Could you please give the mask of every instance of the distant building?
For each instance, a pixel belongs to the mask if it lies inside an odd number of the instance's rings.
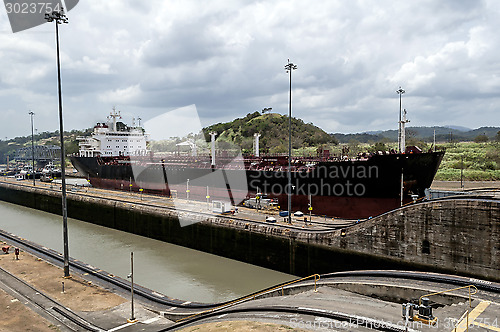
[[[60,147],[53,145],[34,145],[34,158],[36,162],[44,164],[49,162],[60,161]],[[32,149],[31,145],[28,147],[24,147],[17,150],[14,157],[16,161],[21,162],[28,162],[33,160]]]

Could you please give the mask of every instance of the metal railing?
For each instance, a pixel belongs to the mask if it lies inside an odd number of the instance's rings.
[[[468,319],[469,313],[469,309],[467,309],[467,310],[458,320],[454,327],[454,328],[452,332],[456,332],[457,331],[457,327],[462,324],[463,319],[467,316],[466,325],[467,323],[467,332],[468,330],[469,323]]]
[[[314,291],[317,292],[317,282],[320,278],[320,274],[313,274],[313,275],[292,281],[260,292],[236,300],[201,312],[185,317],[176,321],[176,322],[180,322],[206,313],[213,312],[222,308],[231,306],[245,301],[250,299],[254,300],[257,296],[277,290],[281,288],[281,295],[284,296],[284,287],[296,283],[309,279],[314,277]]]
[[[460,318],[454,327],[453,332],[457,332],[457,327],[462,324],[464,317],[466,317],[466,331],[469,331],[468,326],[469,328],[469,318],[470,308],[472,308],[472,303],[471,296],[477,293],[478,291],[477,287],[473,285],[469,285],[465,286],[456,288],[428,294],[424,295],[419,298],[419,305],[421,305],[422,298],[430,296],[437,295],[447,292],[468,288],[469,294],[469,307],[466,311]],[[471,290],[475,291],[472,294]]]
[[[442,294],[444,293],[462,289],[468,288],[469,294],[469,305],[471,308],[471,296],[476,294],[478,291],[477,287],[473,285],[469,285],[465,286],[452,289],[442,291],[423,295],[419,298],[419,305],[421,305],[421,302],[422,298],[431,296],[436,295]],[[471,293],[471,288],[475,289],[473,293]]]

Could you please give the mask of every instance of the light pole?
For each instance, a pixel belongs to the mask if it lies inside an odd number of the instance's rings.
[[[402,112],[402,94],[406,93],[405,92],[400,86],[398,90],[396,90],[397,95],[398,93],[399,95],[400,106],[399,111],[399,118],[398,141],[398,145],[399,153],[403,152],[402,151],[401,146],[401,130]]]
[[[126,277],[131,279],[131,318],[126,320],[129,323],[133,323],[137,322],[137,319],[135,318],[134,311],[134,278],[133,259],[133,252],[131,252],[131,273]]]
[[[288,164],[288,170],[287,174],[288,178],[288,216],[289,222],[291,225],[291,193],[292,189],[291,180],[291,122],[292,100],[292,71],[297,69],[297,65],[291,63],[288,58],[288,62],[285,66],[286,73],[289,73],[289,133]]]
[[[35,168],[34,145],[34,136],[33,127],[34,129],[33,122],[33,117],[35,113],[30,110],[28,114],[30,115],[31,121],[31,125],[32,137],[31,141],[32,149],[32,168],[33,182],[34,187],[35,185]]]
[[[61,78],[60,62],[59,39],[59,32],[58,25],[64,23],[68,23],[68,20],[62,8],[60,12],[54,11],[50,14],[45,14],[45,19],[49,22],[55,22],[56,40],[57,65],[58,87],[59,120],[60,143],[61,147],[61,171],[62,205],[63,227],[64,261],[64,277],[66,278],[70,277],[69,268],[69,258],[68,239],[67,216],[66,186],[65,175],[65,158],[63,122],[63,118]]]

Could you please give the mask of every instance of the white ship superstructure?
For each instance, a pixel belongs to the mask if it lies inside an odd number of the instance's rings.
[[[148,137],[144,134],[143,129],[139,127],[135,127],[122,131],[117,129],[117,119],[121,118],[120,112],[113,110],[108,118],[108,123],[98,123],[94,128],[94,130],[90,137],[77,137],[79,144],[79,157],[103,157],[132,156],[145,155],[150,152],[147,147]]]

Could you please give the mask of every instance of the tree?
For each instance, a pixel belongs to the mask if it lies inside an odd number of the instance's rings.
[[[488,141],[489,140],[487,136],[484,134],[483,134],[476,136],[476,138],[474,140],[475,143],[483,143]]]
[[[360,142],[354,139],[351,139],[348,144],[349,152],[349,156],[353,156],[357,155],[360,151]]]
[[[495,140],[498,142],[500,142],[500,131],[498,131],[495,137]]]
[[[371,152],[386,151],[387,149],[387,148],[384,142],[376,142],[371,148],[370,150]]]

